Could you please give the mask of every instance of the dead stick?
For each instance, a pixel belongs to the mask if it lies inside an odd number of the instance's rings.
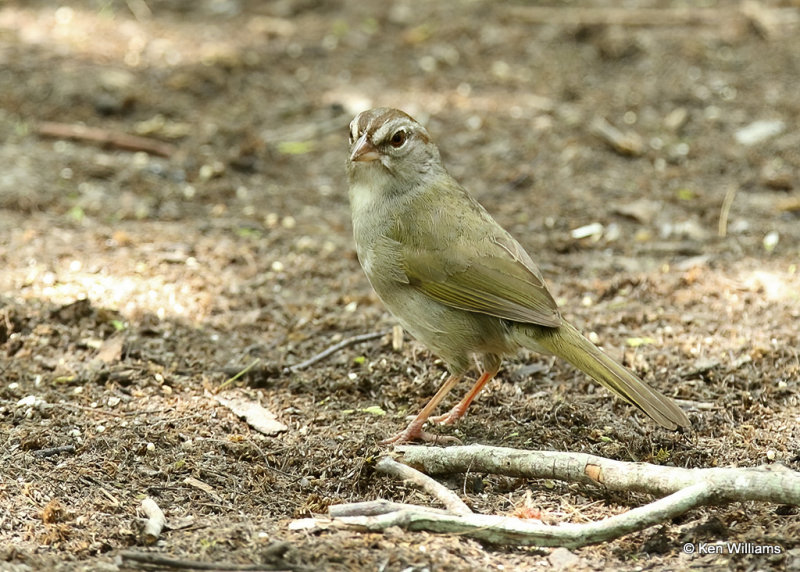
[[[62,453],[75,453],[76,448],[72,445],[68,445],[64,446],[61,446],[49,448],[41,449],[33,452],[34,456],[42,458],[53,456]]]
[[[387,335],[391,331],[384,331],[358,335],[347,338],[304,361],[289,367],[284,368],[284,373],[293,373],[309,367],[315,364],[333,354],[349,346],[377,339]]]
[[[590,130],[604,141],[613,149],[621,155],[637,157],[643,155],[645,148],[644,143],[639,135],[633,132],[622,132],[608,122],[604,117],[599,116],[594,119],[590,125]]]
[[[150,497],[147,497],[142,500],[141,505],[143,511],[148,518],[145,522],[144,529],[142,534],[144,543],[150,545],[156,542],[166,524],[166,518],[163,512],[154,500]]]
[[[48,137],[86,141],[130,151],[141,151],[168,158],[174,154],[175,146],[155,139],[110,131],[105,129],[89,127],[83,125],[52,122],[42,122],[36,128],[36,132],[40,135]]]
[[[399,503],[390,501],[383,499],[379,499],[372,501],[367,501],[334,505],[328,506],[328,513],[331,518],[338,518],[352,516],[373,516],[406,510],[419,510],[423,509],[440,514],[447,514],[447,510],[426,507],[405,503]]]
[[[376,470],[414,484],[435,498],[445,506],[450,513],[458,515],[472,514],[470,508],[452,491],[432,478],[413,468],[400,463],[389,457],[382,457],[376,465]]]
[[[724,238],[727,233],[727,226],[730,210],[737,192],[737,185],[729,185],[722,203],[718,226],[718,236]]]
[[[395,452],[401,453],[401,460],[429,474],[446,474],[470,472],[486,472],[524,478],[547,478],[602,486],[607,490],[627,492],[637,491],[659,496],[667,495],[699,483],[713,484],[717,503],[748,501],[759,501],[800,506],[800,473],[778,464],[754,468],[707,468],[689,469],[644,463],[624,462],[582,453],[547,451],[533,451],[477,445],[439,448],[406,445],[396,447]]]
[[[251,370],[254,367],[260,363],[260,358],[256,358],[256,359],[243,369],[238,372],[223,383],[220,386],[217,391],[221,391]]]
[[[130,562],[152,567],[179,569],[200,570],[251,571],[271,571],[275,572],[282,571],[302,570],[302,568],[284,565],[243,565],[224,563],[205,562],[193,560],[186,560],[173,558],[154,553],[123,551],[119,553],[123,562]]]
[[[579,547],[611,540],[665,521],[685,513],[696,507],[711,504],[716,494],[714,488],[707,483],[698,483],[652,503],[597,522],[583,523],[562,523],[558,525],[547,525],[537,521],[502,515],[469,514],[465,515],[436,514],[421,506],[419,510],[408,509],[376,516],[352,516],[335,519],[343,525],[357,530],[373,532],[383,531],[393,526],[398,526],[407,530],[420,530],[445,534],[460,534],[494,544],[507,545]]]

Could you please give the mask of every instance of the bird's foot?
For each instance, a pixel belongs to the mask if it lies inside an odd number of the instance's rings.
[[[449,425],[454,423],[465,415],[466,411],[465,407],[462,408],[460,402],[448,412],[442,415],[429,417],[429,421],[438,424]]]
[[[417,425],[412,422],[406,429],[391,437],[380,442],[381,445],[395,445],[412,442],[418,440],[434,444],[443,445],[460,445],[461,441],[455,437],[449,436],[444,436],[431,433],[422,430],[422,424]]]

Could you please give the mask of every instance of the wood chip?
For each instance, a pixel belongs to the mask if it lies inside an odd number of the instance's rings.
[[[392,329],[392,349],[396,352],[402,351],[404,341],[403,328],[399,325],[395,325]]]
[[[287,431],[288,427],[284,424],[278,421],[274,413],[266,409],[256,402],[244,397],[235,397],[228,399],[216,394],[214,398],[222,405],[226,407],[239,417],[244,419],[251,428],[265,435],[273,436],[279,433]]]
[[[112,336],[104,341],[99,349],[96,359],[106,364],[111,364],[120,360],[122,352],[124,340],[122,336]]]
[[[221,502],[221,498],[216,492],[214,488],[210,485],[200,480],[193,477],[188,477],[184,479],[183,483],[198,489],[204,492],[218,502]]]
[[[645,147],[643,140],[639,135],[631,131],[623,132],[619,130],[608,122],[605,118],[599,117],[592,122],[590,128],[592,132],[603,140],[613,149],[619,154],[627,156],[639,156],[644,153]]]

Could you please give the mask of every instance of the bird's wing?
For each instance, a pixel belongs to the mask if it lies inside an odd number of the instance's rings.
[[[482,313],[513,321],[555,327],[561,326],[561,318],[556,303],[548,290],[538,269],[523,248],[507,233],[501,231],[485,237],[477,245],[452,243],[445,249],[424,249],[408,245],[403,245],[401,265],[408,279],[408,283],[441,303],[467,311]]]

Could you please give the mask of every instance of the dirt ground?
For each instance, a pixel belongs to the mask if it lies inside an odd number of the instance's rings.
[[[800,569],[800,518],[798,508],[746,502],[695,510],[674,521],[554,560],[550,549],[496,547],[454,535],[289,530],[292,519],[324,514],[330,504],[383,498],[429,505],[430,497],[374,471],[381,440],[399,430],[435,391],[445,372],[440,362],[411,340],[394,350],[389,336],[341,350],[315,366],[288,375],[283,370],[352,335],[391,330],[394,322],[370,289],[354,255],[344,172],[348,122],[359,110],[378,105],[399,106],[426,123],[449,169],[534,256],[568,318],[687,410],[694,427],[688,435],[666,432],[565,364],[527,353],[509,361],[459,425],[432,429],[468,443],[588,453],[686,467],[748,467],[779,463],[800,471],[800,270],[800,5],[797,1],[673,3],[657,1],[575,3],[527,4],[282,0],[100,0],[11,2],[0,3],[0,504],[0,570],[119,570],[133,566],[118,559],[122,550],[153,551],[176,558],[314,570],[514,570],[566,565],[574,569]],[[508,514],[527,501],[552,522],[593,521],[648,501],[643,495],[604,494],[575,485],[473,475],[449,481],[477,513]],[[288,429],[274,436],[262,436],[215,397],[248,397],[273,412]],[[683,544],[722,541],[781,546],[780,555],[683,554]],[[140,537],[141,499],[155,499],[172,525],[151,548]],[[46,122],[98,128],[111,144],[48,136]],[[600,118],[621,132],[621,141],[598,132]],[[248,373],[222,387],[232,375],[258,360]],[[120,135],[146,137],[128,146]]]

